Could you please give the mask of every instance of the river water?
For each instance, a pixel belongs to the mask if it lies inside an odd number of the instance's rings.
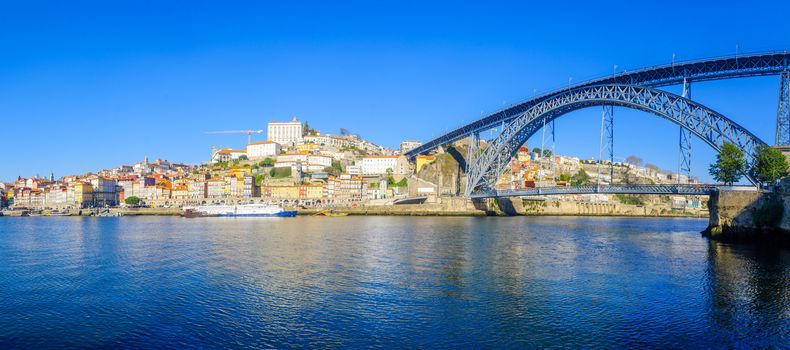
[[[713,243],[699,235],[707,220],[689,219],[516,217],[510,218],[381,217],[217,218],[138,217],[104,218],[0,218],[0,348],[239,348],[243,347],[376,348],[541,348],[553,346],[596,348],[684,348],[787,347],[790,342],[790,251]]]

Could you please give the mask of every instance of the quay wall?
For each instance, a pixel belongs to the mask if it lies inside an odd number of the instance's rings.
[[[755,191],[743,191],[721,190],[711,195],[709,202],[710,212],[709,227],[702,233],[713,239],[725,241],[743,241],[766,242],[778,241],[783,244],[790,244],[790,193],[770,193]]]

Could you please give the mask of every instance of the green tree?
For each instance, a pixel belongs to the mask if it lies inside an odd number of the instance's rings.
[[[399,181],[395,184],[395,187],[407,187],[408,185],[408,181],[405,177]]]
[[[551,157],[552,155],[552,151],[548,149],[544,149],[543,152],[543,157]]]
[[[532,153],[536,153],[536,154],[540,155],[542,154],[542,150],[539,148],[536,147],[532,149]]]
[[[585,185],[590,183],[590,176],[582,169],[580,169],[577,173],[570,177],[571,186],[576,186]]]
[[[717,156],[716,162],[710,166],[709,171],[716,181],[731,185],[735,182],[737,182],[745,172],[747,168],[747,163],[745,157],[744,152],[735,145],[726,141],[722,146],[721,150]]]
[[[124,199],[124,203],[128,205],[139,205],[140,203],[140,198],[136,196],[131,196]]]
[[[268,157],[259,163],[261,167],[269,167],[274,166],[275,162],[271,157]]]
[[[275,167],[270,170],[270,176],[273,178],[281,178],[290,177],[292,173],[291,168],[292,167]]]
[[[771,184],[775,183],[780,178],[787,176],[788,164],[787,160],[780,150],[764,145],[759,145],[756,151],[755,158],[754,170],[758,180],[761,182]]]
[[[390,186],[391,186],[395,184],[395,181],[393,177],[392,176],[388,176],[387,179],[387,185]]]
[[[246,156],[248,155],[242,155],[237,159],[242,160],[244,160],[245,161],[250,159]]]
[[[571,179],[571,175],[567,173],[561,173],[559,177],[559,181],[563,181],[566,182],[570,180]]]

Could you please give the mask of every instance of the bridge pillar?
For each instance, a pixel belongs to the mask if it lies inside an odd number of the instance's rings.
[[[599,154],[597,182],[600,184],[601,174],[601,163],[604,156],[610,161],[609,172],[610,177],[609,184],[613,183],[614,175],[614,161],[613,142],[614,138],[613,133],[614,128],[613,113],[613,105],[603,105],[602,120],[599,150]]]
[[[470,137],[470,141],[468,149],[468,153],[466,159],[466,168],[464,169],[466,173],[466,185],[465,194],[468,198],[469,193],[471,193],[471,187],[472,181],[471,177],[472,173],[471,168],[475,164],[477,159],[479,155],[480,147],[480,136],[479,132],[474,132]]]
[[[688,119],[693,117],[684,113],[680,116],[682,125],[679,127],[680,132],[679,137],[679,155],[678,176],[677,183],[680,184],[680,175],[683,174],[687,176],[687,183],[691,176],[691,150],[692,134],[690,130],[683,127],[683,125],[688,123]],[[689,99],[691,99],[691,83],[689,79],[684,78],[683,85],[682,97]]]
[[[780,75],[779,98],[777,113],[775,146],[786,146],[790,145],[790,70],[786,69]]]

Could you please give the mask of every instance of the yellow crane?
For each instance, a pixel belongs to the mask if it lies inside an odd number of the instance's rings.
[[[233,130],[229,131],[210,131],[205,133],[208,134],[247,134],[248,138],[248,140],[247,144],[250,144],[251,140],[251,134],[256,133],[256,134],[260,134],[264,132],[264,130]]]

